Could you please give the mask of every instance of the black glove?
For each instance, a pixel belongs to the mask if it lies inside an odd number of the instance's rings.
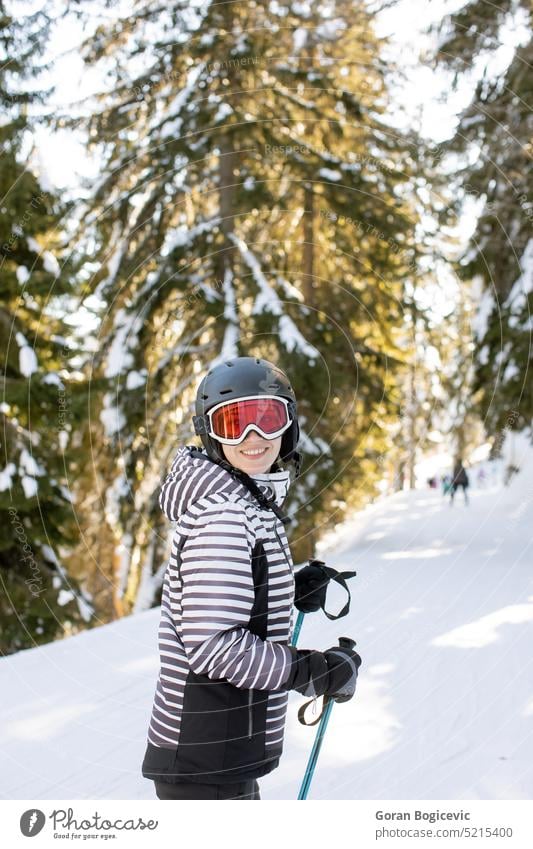
[[[328,696],[339,702],[347,701],[354,696],[358,671],[361,661],[360,656],[352,649],[336,646],[323,653],[310,650],[298,650],[293,647],[289,647],[293,656],[293,664],[287,680],[283,686],[287,690],[295,690],[307,697],[312,698],[323,695]]]
[[[306,613],[314,612],[325,606],[327,588],[330,578],[323,569],[326,563],[312,558],[307,565],[295,573],[295,607],[300,611]]]
[[[331,648],[324,653],[328,667],[329,673],[328,689],[326,695],[330,696],[337,702],[342,702],[347,701],[352,698],[355,692],[358,670],[362,662],[360,656],[352,649],[340,646]]]

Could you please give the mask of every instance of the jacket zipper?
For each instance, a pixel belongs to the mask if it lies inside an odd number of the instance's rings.
[[[252,713],[253,705],[253,691],[249,689],[248,694],[248,739],[252,739],[253,725],[253,711]]]
[[[277,526],[277,522],[275,519],[274,524],[274,530],[280,546],[286,561],[289,567],[291,575],[293,574],[293,568],[288,557],[283,543],[278,532]]]
[[[274,530],[280,546],[283,551],[284,556],[287,563],[289,567],[290,574],[294,579],[294,570],[288,557],[284,546],[278,532],[277,526],[277,522],[275,519],[274,524]],[[292,612],[289,620],[292,621]],[[289,641],[291,638],[289,635]]]

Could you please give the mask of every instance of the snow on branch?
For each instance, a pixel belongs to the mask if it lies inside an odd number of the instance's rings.
[[[286,349],[291,352],[296,350],[312,361],[316,360],[320,355],[318,350],[305,339],[289,316],[285,314],[282,303],[274,290],[265,278],[257,259],[243,240],[232,233],[228,236],[236,245],[245,263],[251,271],[260,293],[255,302],[252,314],[257,314],[263,311],[268,311],[280,318],[278,322],[280,338]]]
[[[299,446],[304,453],[319,456],[325,454],[331,454],[331,448],[325,441],[318,437],[311,438],[301,426],[300,428],[300,433]]]
[[[37,371],[39,367],[37,358],[34,349],[31,348],[22,332],[18,331],[15,336],[19,349],[19,367],[21,374],[27,377]]]
[[[516,327],[520,316],[527,306],[527,300],[528,296],[533,289],[533,239],[530,239],[527,244],[520,260],[520,265],[521,273],[513,285],[511,290],[505,301],[504,306],[509,307],[511,314],[509,319],[509,323],[512,327]]]
[[[176,137],[180,134],[183,121],[181,114],[182,109],[186,104],[195,90],[198,79],[206,66],[206,62],[200,62],[197,66],[192,68],[187,75],[187,81],[185,87],[179,91],[172,102],[165,110],[167,114],[157,127],[152,125],[149,129],[160,129],[160,138],[166,138],[170,136]]]
[[[313,155],[325,163],[335,166],[342,171],[349,172],[360,172],[364,164],[378,161],[379,156],[353,154],[355,161],[344,161],[327,150],[318,148],[312,145],[308,140],[302,139],[288,132],[286,138],[290,140],[291,145],[284,145],[285,152],[292,155],[296,161],[305,162],[305,157],[299,154]],[[338,179],[341,177],[336,177],[333,179]]]
[[[215,365],[228,359],[238,356],[239,325],[234,287],[233,282],[233,276],[230,268],[226,268],[225,271],[222,289],[225,303],[223,315],[227,322],[225,329],[222,347],[220,354],[215,359],[211,365],[211,368]]]
[[[106,378],[113,378],[134,364],[134,352],[139,349],[138,335],[144,323],[140,315],[129,315],[126,310],[121,308],[117,311],[114,322],[115,328],[114,336],[107,357],[107,363],[104,374]]]
[[[166,257],[176,248],[191,244],[198,235],[213,229],[219,224],[221,219],[218,217],[200,223],[195,227],[189,228],[184,225],[168,232],[160,251],[161,256]]]
[[[115,281],[122,260],[127,250],[129,233],[127,235],[121,234],[121,223],[115,221],[109,241],[114,247],[111,254],[108,258],[106,263],[108,272],[107,276],[101,280],[93,292],[93,296],[100,297],[104,297],[105,292]]]

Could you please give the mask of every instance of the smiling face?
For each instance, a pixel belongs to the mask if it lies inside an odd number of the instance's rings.
[[[241,470],[250,475],[259,474],[267,472],[278,457],[281,446],[282,436],[272,440],[266,440],[258,433],[252,430],[239,446],[222,445],[223,452],[228,462],[236,468]]]

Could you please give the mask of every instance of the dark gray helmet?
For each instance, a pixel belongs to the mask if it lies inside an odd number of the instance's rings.
[[[301,456],[296,449],[299,438],[296,398],[287,376],[275,365],[263,359],[243,356],[228,360],[209,370],[198,387],[193,422],[196,434],[200,436],[208,455],[218,462],[227,462],[222,450],[221,444],[209,437],[206,413],[218,403],[255,395],[279,395],[289,401],[289,413],[293,424],[283,433],[279,458],[285,462],[291,461],[295,464],[297,477],[300,470]]]

